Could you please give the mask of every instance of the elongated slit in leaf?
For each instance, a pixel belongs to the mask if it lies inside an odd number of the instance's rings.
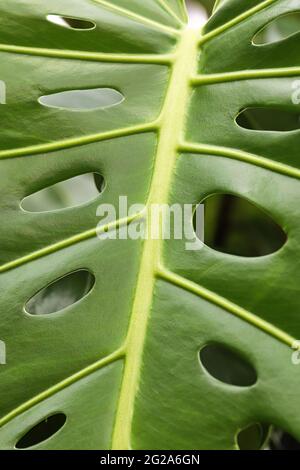
[[[298,130],[300,129],[300,115],[298,107],[292,106],[290,110],[266,107],[253,107],[242,110],[236,118],[236,123],[241,127],[247,129],[258,131],[286,132]]]
[[[263,27],[253,38],[253,44],[259,46],[270,44],[286,39],[300,32],[300,11],[282,15],[278,17]]]
[[[105,183],[103,177],[98,173],[85,173],[57,183],[25,197],[21,202],[21,208],[27,212],[43,212],[54,211],[79,206],[95,200],[104,190]]]
[[[54,24],[68,29],[72,29],[82,31],[88,31],[92,30],[96,28],[96,24],[93,22],[89,20],[73,17],[54,14],[50,14],[46,17],[49,22],[50,22]]]
[[[58,312],[74,304],[86,296],[92,289],[95,283],[95,276],[87,270],[82,269],[68,274],[54,281],[50,284],[38,291],[26,304],[25,309],[27,313],[34,315],[44,315]]]
[[[82,111],[91,111],[99,109],[106,109],[121,104],[125,97],[117,90],[110,88],[95,88],[97,89],[77,90],[70,90],[42,96],[37,100],[40,104],[46,107],[79,112]]]
[[[17,443],[15,447],[18,449],[25,449],[33,446],[45,441],[54,435],[65,425],[67,418],[65,414],[61,413],[57,413],[46,418],[42,421],[37,424],[26,433]]]

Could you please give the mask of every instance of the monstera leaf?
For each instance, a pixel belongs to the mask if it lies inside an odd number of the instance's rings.
[[[299,391],[300,377],[295,340],[300,337],[298,313],[299,262],[299,101],[299,31],[269,43],[255,44],[256,35],[281,16],[300,11],[300,0],[220,0],[203,32],[188,25],[183,0],[2,0],[0,7],[0,78],[6,89],[6,104],[1,105],[1,299],[0,336],[3,355],[0,367],[1,449],[242,449],[243,435],[252,433],[259,448],[272,424],[300,439]],[[128,227],[145,224],[145,210],[139,209],[129,216],[117,213],[117,220],[98,226],[97,206],[105,203],[118,207],[119,195],[127,196],[129,204],[198,204],[214,194],[228,194],[248,201],[274,221],[287,236],[281,247],[264,256],[245,257],[204,246],[195,251],[186,250],[186,240],[125,237]],[[98,194],[83,202],[58,209],[55,200],[53,210],[26,210],[26,198],[48,187],[87,174],[96,175]],[[275,114],[287,113],[289,125],[276,129]],[[156,223],[148,216],[148,230]]]

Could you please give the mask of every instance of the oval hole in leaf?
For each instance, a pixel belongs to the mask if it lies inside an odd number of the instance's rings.
[[[299,32],[300,32],[300,12],[293,12],[291,13],[285,14],[278,17],[274,20],[266,25],[254,36],[252,41],[254,45],[263,45],[270,44],[286,39],[291,36]]]
[[[95,88],[97,89],[77,90],[70,90],[48,95],[41,96],[38,100],[40,104],[47,107],[79,112],[80,111],[90,111],[100,109],[106,109],[121,104],[125,97],[117,90],[110,88]]]
[[[294,112],[289,110],[266,107],[248,108],[240,112],[236,119],[236,123],[241,127],[247,129],[259,131],[287,132],[300,129],[300,114],[295,105]]]
[[[237,443],[240,450],[260,450],[265,444],[269,434],[270,426],[258,423],[254,423],[246,427],[240,431],[237,435]]]
[[[200,354],[200,360],[202,365],[207,372],[216,379],[224,383],[236,386],[244,387],[254,385],[257,380],[257,375],[255,369],[243,358],[233,351],[222,345],[216,344],[208,344],[201,349]]]
[[[78,206],[91,201],[98,197],[103,192],[105,185],[104,179],[99,173],[87,173],[62,181],[43,189],[24,198],[21,202],[22,209],[28,212],[37,212],[54,211]]]
[[[15,447],[18,449],[25,449],[31,447],[40,443],[51,437],[59,431],[64,425],[66,421],[66,416],[62,413],[58,413],[53,415],[46,418],[42,421],[29,430],[17,443]]]
[[[96,24],[93,22],[89,20],[74,17],[58,15],[54,14],[50,14],[46,17],[49,22],[50,22],[54,24],[68,29],[72,29],[82,31],[88,31],[92,30],[96,28]]]
[[[92,289],[95,283],[95,276],[87,270],[82,269],[68,274],[56,280],[36,293],[26,304],[25,307],[26,312],[32,315],[44,315],[58,312],[74,304],[86,296]]]
[[[286,235],[279,225],[268,215],[253,204],[242,198],[228,194],[215,194],[204,200],[205,224],[205,232],[204,241],[206,245],[215,250],[232,255],[247,257],[255,257],[264,256],[275,252],[283,246],[287,239]]]

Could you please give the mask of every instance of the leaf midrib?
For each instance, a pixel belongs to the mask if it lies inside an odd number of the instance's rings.
[[[183,33],[177,49],[177,54],[171,70],[171,76],[165,101],[159,121],[160,123],[156,159],[148,205],[148,209],[153,204],[164,204],[168,203],[169,190],[179,146],[185,125],[186,115],[190,93],[190,79],[197,67],[198,51],[198,31],[187,28]],[[162,241],[150,238],[144,242],[143,252],[126,345],[126,357],[124,374],[120,394],[118,409],[116,415],[112,445],[112,449],[131,449],[131,426],[134,409],[134,403],[137,391],[141,369],[143,350],[153,298],[153,293],[156,279],[156,275],[162,260]],[[148,228],[151,234],[151,211],[148,211]],[[162,221],[160,217],[160,230],[162,227]]]

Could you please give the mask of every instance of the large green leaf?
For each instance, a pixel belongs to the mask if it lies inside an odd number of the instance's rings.
[[[247,107],[268,107],[300,112],[291,99],[294,81],[300,77],[299,52],[300,34],[259,48],[251,43],[255,34],[279,15],[300,9],[300,0],[221,0],[203,32],[185,26],[186,16],[182,0],[54,0],[48,3],[37,0],[2,0],[0,7],[0,79],[7,84],[7,105],[1,105],[0,179],[1,183],[1,340],[6,343],[6,365],[0,365],[1,449],[11,449],[33,427],[52,415],[63,412],[68,419],[62,428],[48,439],[34,445],[33,449],[237,449],[237,432],[254,423],[278,426],[300,439],[299,391],[300,369],[291,361],[293,340],[300,337],[298,314],[299,262],[299,130],[288,132],[257,131],[238,127],[234,118]],[[119,195],[128,195],[128,204],[183,203],[196,204],[215,193],[233,194],[248,200],[270,215],[287,234],[287,241],[279,251],[267,256],[249,258],[222,253],[205,246],[197,251],[186,251],[185,240],[101,240],[96,237],[96,209],[100,203],[117,204]],[[19,207],[23,198],[53,184],[91,171],[104,176],[105,188],[98,198],[80,206],[49,212],[25,212]],[[74,286],[86,295],[72,305],[49,315],[30,315],[24,307],[38,291],[66,275],[84,270],[90,272],[96,281],[89,291],[86,284]],[[38,98],[64,91],[93,89],[110,88],[121,92],[125,100],[115,107],[79,112],[42,106]],[[237,353],[258,377],[254,384],[239,386],[214,378],[200,361],[198,352],[211,343],[232,351],[220,355],[214,371],[222,366],[221,375],[225,378],[226,359]],[[95,24],[95,29],[83,30],[63,27],[45,20],[49,14],[86,20]],[[116,227],[122,236],[132,218],[122,219],[101,229],[106,231]],[[144,213],[138,213],[134,222],[142,221]],[[237,369],[246,372],[237,362]]]

